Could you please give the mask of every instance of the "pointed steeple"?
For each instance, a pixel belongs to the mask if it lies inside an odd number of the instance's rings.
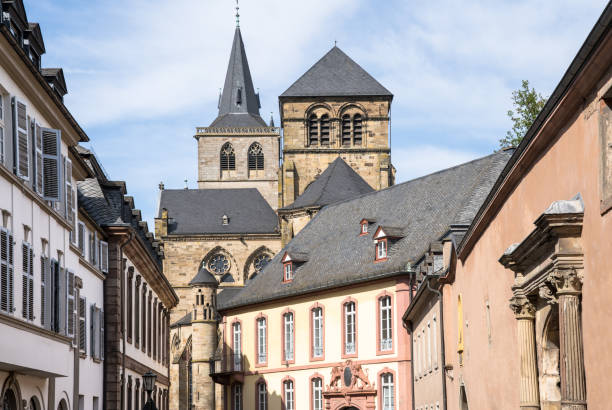
[[[219,106],[219,113],[217,118],[211,125],[211,127],[217,126],[230,127],[266,126],[265,122],[260,116],[259,110],[260,106],[259,95],[255,92],[249,68],[244,45],[239,27],[236,27],[230,58],[225,80],[223,91],[220,97]]]

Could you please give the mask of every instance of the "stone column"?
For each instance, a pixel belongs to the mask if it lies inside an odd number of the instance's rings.
[[[561,379],[561,402],[563,410],[583,410],[587,408],[586,399],[586,389],[584,365],[582,332],[581,323],[580,300],[582,281],[575,269],[555,270],[551,275],[551,282],[556,286],[559,306],[560,365]]]
[[[510,301],[510,306],[516,316],[518,328],[518,340],[520,356],[520,408],[532,410],[540,409],[535,339],[535,307],[525,296],[515,296]]]

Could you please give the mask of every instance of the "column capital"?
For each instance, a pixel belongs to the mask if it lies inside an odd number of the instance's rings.
[[[552,305],[556,305],[558,302],[555,286],[548,282],[544,282],[538,289],[538,294],[541,299],[545,300],[547,304]]]
[[[556,269],[550,273],[548,280],[556,289],[558,295],[578,295],[581,293],[582,285],[582,279],[573,267],[568,269]]]
[[[510,299],[510,307],[513,311],[515,313],[516,319],[527,319],[534,320],[536,311],[535,306],[531,303],[527,297],[523,296],[515,296]]]

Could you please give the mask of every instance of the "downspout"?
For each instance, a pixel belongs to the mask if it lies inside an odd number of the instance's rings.
[[[121,384],[120,388],[121,394],[120,400],[122,409],[126,407],[124,406],[125,396],[125,367],[126,345],[125,313],[124,298],[124,291],[125,287],[124,280],[124,274],[126,267],[127,267],[123,257],[123,249],[134,239],[134,233],[130,230],[128,239],[119,246],[119,256],[121,265],[120,274],[121,275],[120,286],[121,298],[120,296],[121,318],[122,344],[122,361]]]
[[[414,375],[414,362],[413,358],[414,350],[414,344],[413,329],[411,325],[409,329],[410,335],[410,339],[411,377],[411,387],[412,391],[411,392],[412,410],[416,409],[415,408],[415,388],[414,384],[415,380]],[[415,281],[416,276],[416,272],[411,272],[410,283],[410,303],[411,305],[414,297],[413,292],[413,285]],[[405,322],[403,322],[403,326],[408,330]]]
[[[440,332],[441,354],[441,369],[442,381],[443,403],[443,410],[447,410],[447,394],[446,389],[445,350],[444,331],[443,300],[441,291],[431,288],[429,278],[430,277],[440,278],[440,275],[427,275],[426,277],[427,287],[430,291],[437,294],[438,296],[440,307]]]

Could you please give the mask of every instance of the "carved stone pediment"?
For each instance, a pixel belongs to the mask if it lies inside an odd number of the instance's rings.
[[[361,365],[353,363],[350,359],[341,364],[341,365],[333,367],[331,371],[330,383],[327,387],[327,391],[341,392],[369,390],[374,389],[373,385],[370,382],[366,371],[362,367]]]

